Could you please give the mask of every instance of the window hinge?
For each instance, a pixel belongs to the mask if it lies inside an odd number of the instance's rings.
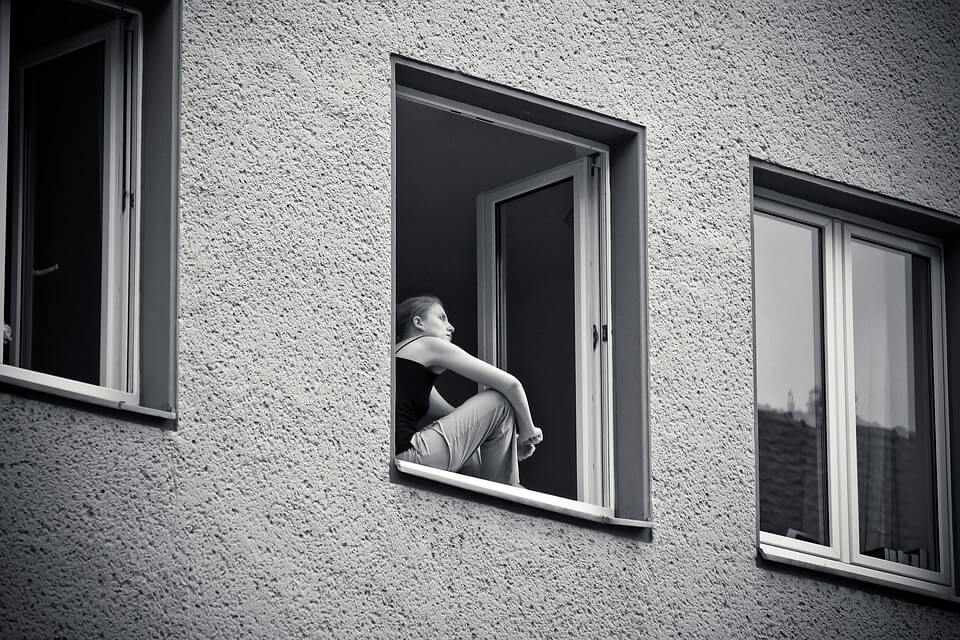
[[[122,211],[126,212],[128,209],[131,210],[135,207],[135,194],[130,191],[124,190],[122,196]]]
[[[604,342],[608,342],[608,325],[604,323],[601,327],[601,340]]]
[[[590,173],[591,177],[594,176],[595,172],[600,169],[600,156],[599,151],[590,155]]]

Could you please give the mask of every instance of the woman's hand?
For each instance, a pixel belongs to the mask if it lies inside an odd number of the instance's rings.
[[[517,440],[517,447],[518,461],[522,461],[532,456],[536,449],[536,445],[542,442],[543,438],[543,434],[541,429],[534,426],[533,431],[529,433],[524,437],[518,433]]]
[[[543,432],[539,427],[533,426],[531,432],[521,433],[518,429],[518,445],[529,445],[533,446],[539,444],[543,441]]]
[[[526,443],[518,443],[517,449],[518,461],[522,461],[532,456],[536,449],[536,446],[528,442]]]

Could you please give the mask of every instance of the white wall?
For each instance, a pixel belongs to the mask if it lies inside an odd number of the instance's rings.
[[[6,636],[233,638],[243,636],[425,637],[799,637],[925,638],[960,636],[960,617],[927,602],[756,564],[748,156],[753,156],[960,215],[960,9],[951,2],[732,3],[514,2],[345,3],[188,1],[184,7],[179,347],[180,427],[175,433],[137,425],[124,416],[0,391],[0,618]],[[652,494],[657,527],[651,544],[622,531],[595,527],[436,490],[390,483],[388,474],[391,199],[389,59],[391,51],[646,125],[647,151]]]

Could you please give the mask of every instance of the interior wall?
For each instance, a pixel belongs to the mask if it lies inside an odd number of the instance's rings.
[[[396,117],[396,194],[397,200],[396,263],[396,302],[414,295],[434,294],[444,301],[449,318],[455,327],[454,342],[469,353],[477,354],[477,302],[476,199],[478,194],[575,159],[577,150],[573,146],[518,132],[398,98]],[[455,405],[477,392],[476,384],[454,375],[445,375],[438,380],[437,389]]]

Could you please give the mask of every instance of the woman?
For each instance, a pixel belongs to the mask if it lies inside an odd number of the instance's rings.
[[[405,299],[397,308],[396,381],[396,454],[399,459],[508,484],[519,485],[518,461],[533,454],[536,444],[542,441],[542,431],[533,424],[527,399],[522,386],[514,376],[467,353],[452,343],[453,326],[449,321],[441,301],[432,295]],[[448,369],[491,389],[473,396],[457,408],[449,404],[433,386],[436,378]],[[425,416],[433,422],[418,432],[415,426]]]

